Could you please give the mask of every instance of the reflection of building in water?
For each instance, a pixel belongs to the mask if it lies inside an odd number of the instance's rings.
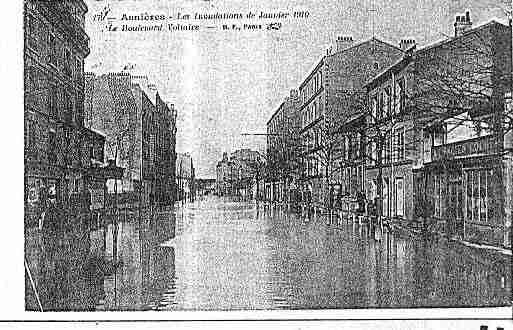
[[[172,203],[175,199],[175,164],[176,111],[173,104],[168,104],[162,100],[155,86],[149,83],[145,76],[133,76],[128,73],[111,73],[98,76],[92,73],[86,73],[85,118],[86,125],[101,132],[106,135],[105,148],[106,159],[115,159],[117,164],[125,168],[123,179],[118,184],[118,189],[126,198],[128,202],[141,201],[145,205],[156,203],[163,204]],[[114,192],[115,188],[114,182],[109,182],[109,192]]]
[[[100,269],[102,265],[99,259],[91,258],[89,253],[90,245],[90,240],[84,237],[78,229],[73,229],[60,232],[60,238],[54,237],[41,236],[35,230],[31,230],[26,237],[27,260],[34,286],[30,282],[30,278],[26,275],[26,310],[40,310],[33,287],[37,288],[37,293],[41,303],[43,311],[84,311],[95,310],[96,306],[103,296],[103,276]]]
[[[174,214],[168,213],[157,215],[152,215],[148,212],[143,212],[140,219],[136,219],[136,215],[129,216],[126,221],[120,223],[119,232],[123,233],[118,240],[118,254],[119,266],[113,274],[104,278],[105,298],[102,308],[106,310],[136,310],[157,309],[165,293],[174,282],[174,252],[172,248],[160,246],[174,236]],[[107,233],[107,255],[112,254],[112,238],[113,230],[109,229]]]

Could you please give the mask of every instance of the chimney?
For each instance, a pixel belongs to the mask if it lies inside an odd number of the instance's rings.
[[[339,52],[348,48],[352,46],[353,44],[353,38],[349,36],[338,36],[336,42],[336,52]]]
[[[290,98],[294,99],[298,98],[298,91],[295,89],[291,89],[290,92]]]
[[[414,39],[401,39],[399,44],[399,48],[404,51],[408,50],[416,44]]]
[[[470,19],[470,15],[469,11],[466,11],[466,14],[461,16],[457,15],[456,18],[454,25],[455,33],[455,37],[457,37],[461,36],[464,32],[468,30],[472,27],[472,23]]]

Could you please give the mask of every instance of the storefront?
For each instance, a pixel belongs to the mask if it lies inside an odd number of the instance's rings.
[[[433,162],[426,164],[425,170],[426,188],[426,195],[433,204],[434,208],[434,217],[446,221],[446,229],[450,236],[457,237],[470,241],[500,246],[504,244],[505,217],[504,208],[505,192],[503,182],[503,162],[493,138],[489,136],[441,146],[433,149]]]

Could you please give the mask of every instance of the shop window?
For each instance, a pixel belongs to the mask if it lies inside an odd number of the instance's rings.
[[[488,223],[495,218],[494,209],[493,205],[489,205],[496,199],[493,193],[493,172],[489,169],[481,169],[477,170],[470,170],[466,172],[467,185],[466,190],[466,220],[471,222]]]

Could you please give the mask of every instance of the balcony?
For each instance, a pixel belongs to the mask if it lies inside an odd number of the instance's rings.
[[[466,140],[433,147],[431,151],[432,161],[437,161],[472,156],[492,154],[499,152],[500,148],[495,135],[489,135],[481,137]]]

